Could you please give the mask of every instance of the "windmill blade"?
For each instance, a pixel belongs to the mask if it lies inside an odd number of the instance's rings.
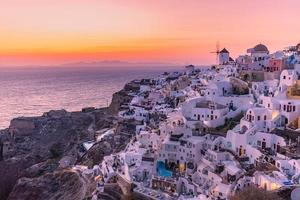
[[[216,52],[219,53],[220,53],[220,43],[221,42],[217,41],[216,46]]]
[[[219,41],[217,41],[216,46],[216,62],[217,66],[219,63],[219,59],[220,49],[220,45]]]
[[[217,54],[216,55],[216,64],[218,64],[219,57],[218,59],[220,52],[220,44],[218,40],[216,43],[216,50],[209,53]]]

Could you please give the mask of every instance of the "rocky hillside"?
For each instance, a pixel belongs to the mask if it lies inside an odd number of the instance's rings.
[[[114,115],[122,105],[130,100],[127,90],[124,89],[113,96],[112,103],[109,108],[97,109],[92,108],[84,109],[80,112],[68,112],[64,110],[50,111],[39,117],[26,117],[17,118],[12,120],[9,128],[1,131],[0,136],[0,199],[81,199],[90,194],[82,186],[87,180],[80,175],[80,173],[71,170],[71,166],[77,163],[82,163],[91,165],[101,161],[102,157],[109,154],[113,151],[118,151],[125,147],[134,132],[135,128],[124,126],[124,123]],[[87,153],[83,147],[83,143],[89,141],[95,141],[95,135],[96,131],[104,128],[114,128],[117,130],[113,136],[103,140],[92,147]],[[127,134],[122,133],[125,129],[130,130]]]
[[[113,94],[112,102],[111,103],[108,110],[109,110],[110,114],[117,114],[117,113],[121,108],[122,105],[127,105],[132,100],[133,96],[130,95],[130,92],[133,91],[137,91],[140,89],[140,85],[132,81],[132,82],[127,83],[122,90]]]
[[[90,184],[89,179],[85,178],[79,172],[72,170],[62,170],[52,173],[48,173],[44,175],[34,178],[22,178],[17,181],[17,183],[10,194],[8,198],[13,200],[40,199],[54,200],[61,199],[81,199],[85,198],[86,194],[88,193]]]

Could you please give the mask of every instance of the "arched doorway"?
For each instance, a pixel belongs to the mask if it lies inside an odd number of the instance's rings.
[[[289,123],[288,118],[283,115],[281,115],[280,120],[280,126],[284,127]]]
[[[241,127],[241,133],[244,134],[248,129],[248,127],[246,127],[245,125]]]

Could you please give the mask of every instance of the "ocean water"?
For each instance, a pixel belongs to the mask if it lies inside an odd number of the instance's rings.
[[[123,88],[124,84],[134,79],[155,77],[167,70],[162,68],[145,69],[145,68],[131,68],[115,68],[111,69],[107,68],[45,68],[23,69],[0,69],[0,129],[8,127],[11,119],[22,116],[38,116],[52,109],[65,109],[69,111],[76,111],[80,110],[84,107],[105,107],[111,102],[112,94],[117,91]]]

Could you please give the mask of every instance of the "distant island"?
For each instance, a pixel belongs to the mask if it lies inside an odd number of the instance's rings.
[[[127,66],[132,67],[136,66],[139,67],[144,66],[149,66],[153,67],[158,66],[182,66],[182,64],[176,63],[169,63],[151,62],[131,62],[116,60],[106,60],[102,61],[86,62],[79,62],[62,64],[62,66],[80,67],[84,66],[89,67],[129,67]]]

